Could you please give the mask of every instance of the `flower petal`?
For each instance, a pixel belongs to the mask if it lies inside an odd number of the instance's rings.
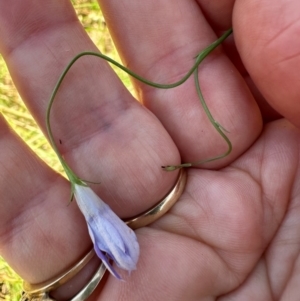
[[[102,261],[111,274],[115,277],[120,280],[122,280],[121,276],[119,275],[110,263],[106,255],[102,253],[100,249],[95,244],[94,248],[97,255]]]
[[[108,269],[116,278],[121,279],[117,272],[113,268],[109,261],[108,257],[112,259],[117,265],[117,266],[130,272],[136,268],[137,263],[139,256],[139,246],[135,232],[131,229],[111,210],[109,206],[102,201],[93,191],[91,188],[75,184],[75,188],[74,193],[79,207],[86,219],[90,236],[93,242],[96,253],[101,258]],[[105,252],[108,256],[104,255]]]

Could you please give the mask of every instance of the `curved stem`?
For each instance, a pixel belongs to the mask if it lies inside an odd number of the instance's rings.
[[[59,78],[51,95],[50,100],[48,104],[46,115],[46,126],[50,142],[68,176],[71,182],[79,179],[67,164],[60,153],[56,143],[55,142],[52,131],[50,121],[50,114],[53,103],[59,89],[66,75],[75,62],[80,58],[84,56],[93,56],[101,58],[118,67],[129,75],[146,84],[150,86],[162,89],[170,89],[178,86],[184,83],[193,73],[193,72],[197,72],[199,64],[217,47],[232,33],[232,29],[229,29],[218,39],[202,51],[197,55],[195,64],[192,67],[182,79],[174,83],[170,84],[161,84],[150,81],[142,77],[137,74],[104,54],[93,52],[88,51],[82,52],[77,55],[72,59],[64,70]]]
[[[228,137],[227,137],[223,131],[224,129],[213,117],[205,101],[202,93],[200,87],[198,75],[198,66],[194,73],[195,84],[197,92],[199,98],[203,108],[208,118],[211,123],[227,144],[228,148],[226,152],[218,156],[201,161],[198,161],[190,164],[195,165],[196,165],[213,161],[224,158],[230,154],[232,150],[232,144]]]
[[[228,137],[223,132],[224,128],[214,119],[207,105],[200,88],[198,73],[198,66],[194,72],[194,77],[195,85],[197,93],[198,96],[202,106],[208,118],[211,123],[227,144],[228,148],[226,152],[220,155],[210,158],[204,160],[200,160],[195,162],[185,163],[178,165],[171,165],[163,167],[166,171],[171,171],[185,167],[189,167],[194,166],[221,159],[227,156],[231,153],[232,149],[232,144]]]

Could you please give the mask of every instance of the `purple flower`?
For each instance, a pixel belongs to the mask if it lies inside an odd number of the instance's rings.
[[[135,270],[139,256],[139,245],[134,231],[127,226],[110,208],[107,204],[102,201],[93,191],[91,188],[75,184],[74,187],[74,193],[77,203],[87,222],[89,233],[94,245],[95,251],[98,256],[103,262],[107,268],[116,278],[121,279],[121,278],[108,260],[111,259],[122,269],[129,271]]]

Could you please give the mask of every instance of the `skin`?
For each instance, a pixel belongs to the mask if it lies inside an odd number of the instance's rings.
[[[296,0],[243,0],[204,1],[101,0],[100,4],[125,65],[139,74],[157,82],[172,82],[180,78],[190,67],[196,54],[216,39],[216,35],[233,26],[235,42],[231,39],[204,61],[199,70],[200,84],[205,98],[216,120],[229,131],[228,135],[233,145],[233,151],[227,158],[188,170],[188,180],[184,193],[171,211],[152,225],[136,230],[141,249],[141,255],[137,269],[129,276],[122,272],[126,282],[119,282],[111,276],[88,300],[173,300],[200,301],[269,300],[295,300],[299,297],[300,203],[300,104],[299,65],[300,2]],[[144,106],[134,100],[105,62],[94,58],[83,58],[70,72],[56,100],[52,113],[53,131],[61,151],[68,163],[79,176],[101,184],[92,187],[122,219],[138,214],[155,204],[167,193],[176,180],[177,172],[164,172],[159,166],[165,165],[197,160],[222,153],[227,147],[207,120],[197,98],[192,79],[174,90],[158,90],[136,83],[137,94]],[[23,278],[32,283],[38,283],[53,277],[78,261],[91,247],[85,223],[75,203],[67,206],[70,184],[39,160],[8,127],[0,117],[0,253]],[[96,50],[78,21],[68,1],[11,0],[0,2],[0,49],[22,98],[41,127],[45,129],[45,113],[48,99],[58,77],[71,58],[83,50]],[[68,298],[72,290],[63,287],[55,294],[58,299]],[[87,281],[82,274],[74,283],[77,288]],[[94,261],[88,268],[87,274],[97,265]]]

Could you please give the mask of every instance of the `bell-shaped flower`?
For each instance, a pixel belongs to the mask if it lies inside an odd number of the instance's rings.
[[[110,208],[110,207],[97,196],[92,189],[86,186],[75,184],[74,187],[74,193],[77,203],[87,222],[89,233],[94,245],[95,251],[98,256],[103,262],[107,268],[117,279],[122,279],[110,263],[110,259],[114,261],[119,268],[129,271],[135,270],[139,256],[139,245],[134,231],[127,226]]]

